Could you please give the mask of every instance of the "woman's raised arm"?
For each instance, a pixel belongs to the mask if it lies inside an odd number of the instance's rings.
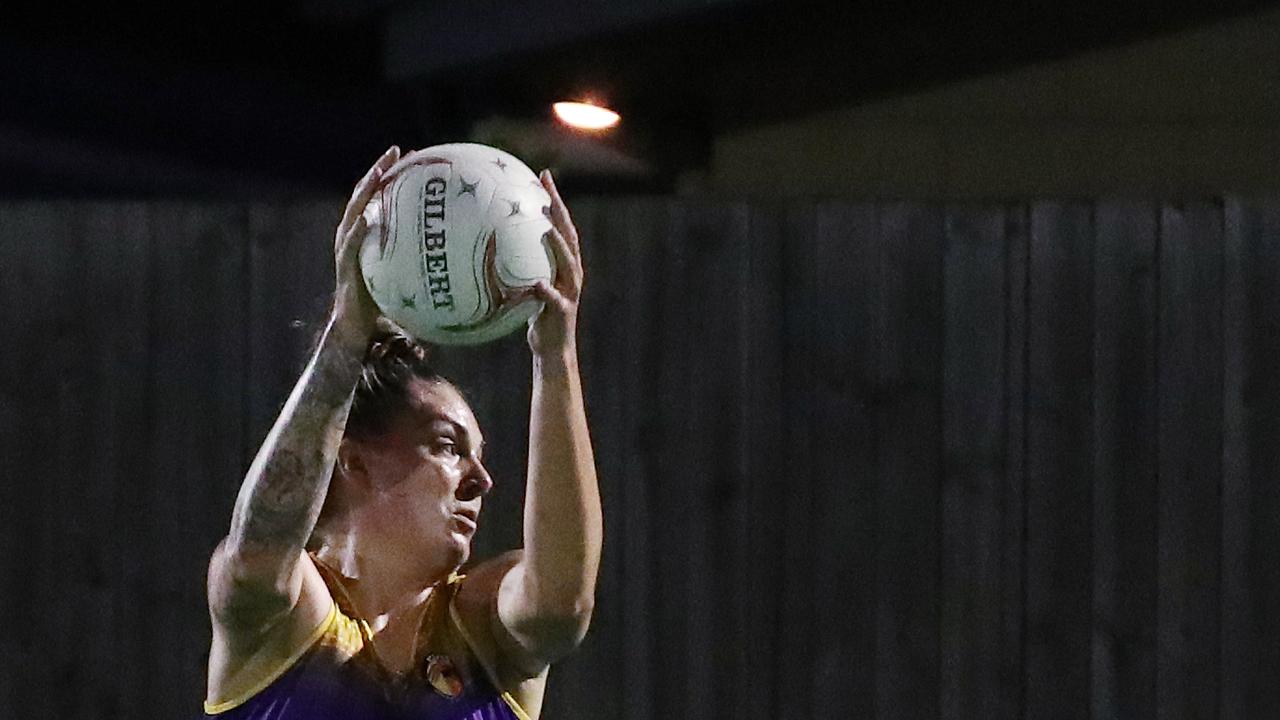
[[[525,668],[532,673],[572,650],[583,639],[591,617],[602,544],[602,516],[594,459],[584,406],[576,343],[577,312],[584,277],[578,234],[547,170],[540,179],[552,198],[549,243],[557,261],[555,285],[541,284],[534,291],[546,305],[531,324],[528,337],[534,359],[527,486],[524,509],[524,553],[503,579],[498,592],[498,618],[525,652]]]
[[[367,230],[361,212],[399,156],[398,148],[391,147],[356,185],[335,236],[336,289],[333,309],[317,347],[246,474],[235,504],[229,532],[214,554],[209,569],[209,599],[212,615],[223,625],[260,629],[263,623],[272,622],[297,604],[303,577],[299,571],[303,550],[322,506],[346,422],[366,346],[376,326],[377,308],[365,290],[358,266],[359,247]]]

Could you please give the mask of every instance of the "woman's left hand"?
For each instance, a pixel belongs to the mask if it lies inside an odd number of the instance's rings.
[[[552,228],[546,237],[556,263],[554,284],[540,280],[532,290],[533,294],[544,302],[544,308],[531,320],[527,337],[530,348],[536,357],[548,359],[576,351],[576,329],[578,308],[584,277],[579,236],[568,211],[556,188],[549,170],[543,170],[538,177],[551,198],[550,217]]]

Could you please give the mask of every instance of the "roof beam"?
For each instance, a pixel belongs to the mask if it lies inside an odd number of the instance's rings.
[[[423,76],[516,54],[541,50],[564,43],[735,5],[747,4],[751,0],[631,0],[627,2],[568,0],[420,0],[392,7],[384,21],[384,73],[389,80],[402,80]]]

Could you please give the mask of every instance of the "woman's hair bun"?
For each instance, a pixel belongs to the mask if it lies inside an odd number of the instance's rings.
[[[377,330],[366,348],[361,375],[357,383],[352,407],[347,424],[347,433],[355,437],[368,437],[384,433],[392,416],[408,407],[410,382],[414,379],[429,381],[444,381],[431,363],[429,346],[414,339],[400,327],[384,319],[380,319]]]

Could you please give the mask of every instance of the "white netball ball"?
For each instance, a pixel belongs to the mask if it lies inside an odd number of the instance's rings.
[[[552,228],[547,212],[552,201],[533,171],[512,155],[481,144],[459,143],[434,146],[408,154],[387,173],[383,187],[363,211],[370,230],[361,249],[361,268],[368,290],[384,314],[418,339],[441,344],[472,344],[490,341],[522,327],[542,306],[529,292],[538,280],[553,281],[554,261],[543,236]]]

